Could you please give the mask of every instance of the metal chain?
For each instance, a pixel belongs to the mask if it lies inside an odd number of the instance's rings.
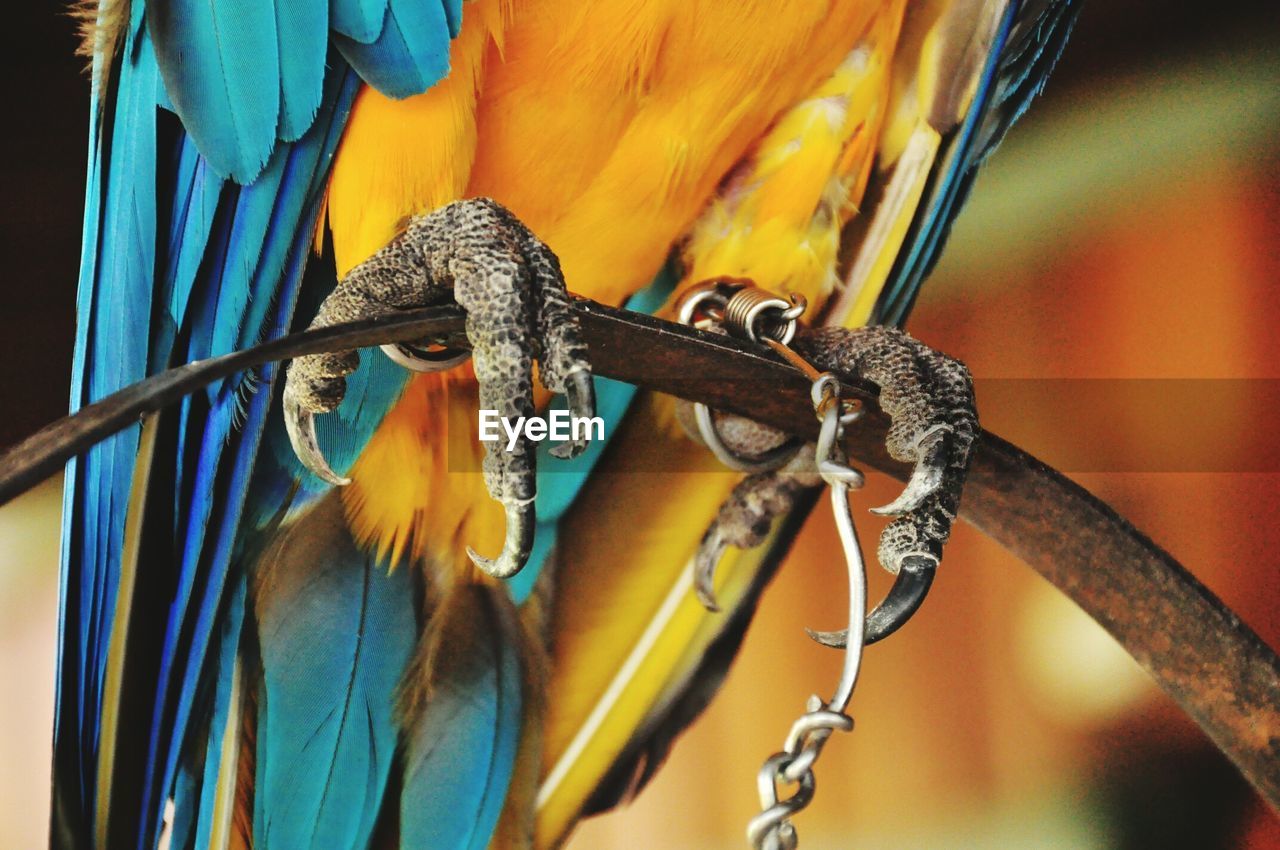
[[[830,735],[836,731],[852,731],[854,723],[845,712],[858,679],[864,645],[867,602],[866,571],[847,499],[848,490],[861,484],[861,475],[845,465],[839,454],[839,431],[846,417],[841,414],[838,382],[827,372],[815,378],[810,399],[823,423],[816,451],[819,472],[829,486],[832,506],[847,566],[849,583],[849,630],[841,676],[834,697],[825,704],[815,695],[808,700],[805,713],[793,725],[781,751],[765,760],[757,780],[762,810],[747,826],[747,839],[755,850],[796,850],[799,836],[790,819],[812,802],[816,785],[813,769]],[[780,789],[791,785],[796,790],[788,797],[781,796]]]
[[[762,812],[748,823],[747,840],[755,850],[797,850],[798,832],[790,820],[812,802],[816,787],[813,769],[833,731],[852,731],[854,720],[845,713],[860,670],[864,644],[867,607],[866,571],[847,499],[848,490],[862,486],[862,475],[848,466],[839,445],[842,428],[859,417],[861,410],[843,405],[839,382],[832,373],[819,371],[788,346],[806,305],[803,298],[793,295],[790,302],[741,279],[721,278],[699,284],[683,299],[678,317],[685,324],[718,324],[734,336],[766,343],[810,378],[813,410],[822,424],[815,452],[816,468],[829,487],[831,503],[848,569],[849,585],[849,628],[842,673],[833,698],[825,704],[816,694],[808,699],[805,713],[794,722],[781,751],[767,757],[758,775],[757,782]],[[704,405],[694,411],[701,436],[716,455],[729,466],[748,471],[773,468],[788,460],[794,451],[757,458],[743,458],[730,451],[719,438],[710,411]]]

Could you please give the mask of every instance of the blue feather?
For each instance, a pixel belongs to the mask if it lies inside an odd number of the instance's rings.
[[[223,741],[229,721],[233,721],[233,728],[237,729],[241,705],[233,699],[246,601],[246,580],[242,574],[229,592],[220,635],[214,675],[213,703],[208,727],[194,844],[197,848],[208,848],[218,814],[216,807],[219,778],[227,771],[236,771],[236,764],[223,764],[221,760]],[[175,803],[175,813],[183,809]],[[178,833],[175,826],[175,842]]]
[[[193,353],[214,354],[286,332],[291,319],[332,158],[360,81],[334,51],[325,52],[324,9],[301,0],[280,0],[280,6],[244,0],[184,0],[150,5],[134,0],[125,40],[92,130],[72,405],[76,409]],[[166,509],[147,550],[174,553],[176,563],[150,557],[139,567],[141,585],[158,589],[153,600],[127,610],[162,641],[128,643],[126,668],[155,672],[155,704],[148,716],[128,720],[130,733],[145,741],[142,784],[113,789],[113,805],[142,807],[122,814],[122,825],[140,820],[138,846],[153,846],[166,798],[182,798],[185,819],[203,782],[188,766],[203,765],[209,740],[190,730],[201,697],[216,692],[218,634],[227,627],[227,594],[244,582],[239,560],[254,536],[264,503],[278,509],[286,493],[269,488],[249,494],[271,399],[274,369],[265,369],[265,391],[237,379],[186,403],[165,425],[172,466],[157,458],[172,492],[151,494]],[[135,623],[114,623],[120,552],[139,432],[136,426],[103,443],[67,469],[55,791],[76,842],[93,835],[99,727],[111,634]],[[458,26],[456,6],[421,8],[408,2],[392,17],[381,0],[337,0],[334,9],[373,11],[374,37],[392,20],[400,48],[365,52],[366,72],[391,79],[437,79],[447,66],[448,34]],[[352,414],[352,422],[374,415],[378,404],[366,404]]]
[[[455,38],[459,35],[461,31],[463,14],[462,9],[462,4],[463,0],[443,0],[444,9],[448,22],[450,35]]]
[[[199,805],[203,767],[184,764],[180,769],[175,780],[173,792],[174,808],[174,816],[170,832],[170,850],[190,850],[195,847],[196,827]]]
[[[436,650],[428,655],[432,662],[425,701],[416,717],[411,717],[405,732],[405,769],[400,806],[400,829],[402,850],[481,850],[488,846],[502,810],[513,773],[521,725],[523,695],[517,631],[513,609],[505,596],[481,585],[467,585],[453,591],[435,613],[445,622],[432,624]]]
[[[168,261],[157,300],[167,306],[164,325],[152,339],[152,362],[155,369],[168,360],[179,325],[186,314],[190,298],[213,224],[224,183],[209,167],[206,160],[200,156],[193,141],[185,134],[180,141],[176,161],[170,231],[167,251]]]
[[[365,848],[371,838],[398,740],[393,718],[396,689],[416,645],[418,628],[408,567],[389,570],[355,544],[347,529],[337,494],[319,503],[284,531],[263,557],[255,595],[264,684],[260,753],[256,786],[261,819],[255,823],[256,846],[268,850],[284,848]]]
[[[280,108],[277,135],[282,141],[296,141],[311,127],[321,103],[325,70],[325,57],[327,53],[329,0],[274,0],[279,48],[280,85]]]
[[[189,794],[198,789],[198,799],[178,800],[178,790],[174,790],[174,810],[173,847],[182,847],[179,841],[185,835],[191,835],[195,847],[210,847],[210,837],[220,813],[215,809],[218,802],[219,777],[237,769],[236,764],[223,764],[223,741],[229,726],[237,731],[239,727],[238,718],[242,705],[232,702],[237,690],[236,680],[241,631],[244,620],[244,592],[246,585],[243,574],[228,593],[227,606],[219,639],[218,657],[215,662],[212,692],[212,707],[204,743],[204,763],[199,783],[189,777]],[[195,823],[185,831],[179,831],[179,817],[191,819],[194,815]],[[185,767],[178,767],[178,787],[182,786]]]
[[[392,98],[404,98],[421,93],[446,75],[449,69],[449,22],[440,0],[390,0],[382,30],[377,39],[367,45],[341,35],[334,35],[334,44],[360,76],[382,93]]]
[[[143,835],[154,834],[165,789],[173,780],[197,693],[227,574],[240,540],[240,522],[271,393],[249,392],[247,402],[229,391],[199,406],[193,398],[184,402],[184,444],[194,447],[194,481],[182,502],[180,516],[186,516],[175,603],[171,609],[163,645],[144,805],[149,821]],[[241,334],[276,336],[286,329],[296,296],[278,297],[277,291],[293,292],[306,259],[323,180],[337,137],[329,117],[294,146],[282,146],[276,156],[311,164],[307,174],[274,165],[256,184],[230,190],[236,211],[220,216],[220,230],[209,246],[217,260],[205,265],[215,276],[200,281],[186,323],[190,329],[191,347],[208,346],[212,353],[215,338],[230,351]],[[222,326],[215,303],[229,285],[252,289],[251,279],[263,285],[255,301],[260,311],[244,310],[263,319],[251,331],[237,321],[229,334],[214,335],[213,329]],[[329,109],[344,116],[356,91],[353,79],[341,68],[334,76]],[[273,220],[281,225],[266,251],[248,234],[238,237],[227,230],[237,220],[257,219],[265,233]],[[264,378],[268,383],[275,370],[266,368]],[[271,210],[260,200],[272,198]]]
[[[147,350],[129,344],[148,337],[150,322],[148,304],[155,258],[156,205],[144,182],[133,181],[155,171],[156,156],[155,115],[151,106],[158,83],[154,65],[123,66],[119,75],[122,94],[100,120],[111,126],[114,142],[109,149],[94,142],[93,154],[110,157],[105,168],[126,178],[117,183],[104,180],[100,158],[91,167],[85,208],[97,218],[86,223],[80,285],[81,322],[75,349],[76,370],[71,405],[75,410],[147,374]],[[74,537],[64,546],[64,591],[60,618],[67,632],[60,647],[59,735],[75,735],[59,746],[59,762],[74,775],[75,796],[81,806],[92,807],[96,780],[97,722],[101,709],[101,685],[105,677],[106,649],[113,623],[125,510],[131,481],[128,471],[137,448],[139,431],[135,426],[98,445],[68,471],[66,501]],[[138,46],[131,41],[125,47],[149,56],[149,44]],[[73,714],[73,728],[67,730],[62,715],[69,709]],[[110,252],[101,251],[103,245],[114,246]]]
[[[975,128],[990,98],[992,85],[1008,35],[1018,12],[1018,2],[1012,2],[1006,9],[990,53],[987,58],[977,92],[971,105],[941,165],[931,180],[933,186],[922,203],[923,213],[913,224],[905,248],[895,262],[894,278],[888,282],[880,298],[880,321],[898,324],[905,318],[905,312],[924,276],[923,262],[935,252],[939,236],[946,233],[955,211],[953,203],[970,151]]]
[[[966,200],[979,168],[1044,84],[1072,28],[1081,4],[1076,0],[1025,0],[1008,5],[971,106],[947,147],[941,163],[936,166],[924,199],[876,307],[874,322],[886,324],[902,324],[911,308],[922,282],[936,264],[956,216]]]
[[[275,146],[280,102],[280,66],[274,5],[257,0],[170,0],[148,6],[147,20],[168,95],[185,128],[215,170],[243,184],[256,180]]]
[[[382,31],[384,20],[386,16],[387,0],[330,0],[330,13],[333,29],[338,33],[363,44],[368,44],[374,41]]]

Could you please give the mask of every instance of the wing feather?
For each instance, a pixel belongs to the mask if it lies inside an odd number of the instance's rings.
[[[1081,5],[1077,0],[1011,1],[973,101],[938,162],[904,248],[897,255],[892,274],[877,303],[874,322],[900,325],[906,318],[924,280],[936,264],[955,220],[983,163],[1043,87],[1073,27]]]
[[[255,792],[261,801],[254,830],[256,846],[263,848],[364,848],[370,842],[398,743],[393,714],[396,690],[417,642],[418,623],[409,568],[390,569],[357,546],[347,530],[339,501],[333,493],[289,526],[263,555],[255,582],[255,604],[263,673],[263,689],[259,717],[268,720],[269,734],[261,736]]]
[[[72,404],[75,409],[178,361],[219,354],[286,331],[291,323],[334,151],[361,80],[331,47],[325,9],[300,0],[266,4],[241,0],[179,0],[164,4],[135,1],[119,51],[101,43],[96,64],[113,63],[110,74],[96,75]],[[133,605],[118,606],[121,548],[139,432],[135,426],[68,466],[56,740],[55,845],[80,846],[93,833],[100,793],[112,792],[112,804],[140,810],[137,844],[153,844],[185,757],[209,743],[196,731],[204,721],[194,707],[211,686],[228,592],[243,581],[242,551],[255,524],[280,506],[245,502],[271,405],[274,368],[219,384],[162,420],[151,504],[168,519],[149,523]],[[154,706],[136,705],[144,770],[123,784],[98,788],[100,741],[104,685],[117,662],[132,676],[133,693],[154,694]],[[407,54],[422,88],[434,83],[448,62],[436,62],[437,77],[428,77],[422,56],[447,56],[451,24],[440,4],[418,16]],[[128,641],[125,657],[113,662],[107,649],[112,637],[138,630],[150,639]],[[377,63],[403,61],[399,55],[380,54],[369,61],[369,74],[396,75]],[[199,793],[200,777],[184,775],[192,793]],[[332,277],[312,284],[332,287]]]
[[[523,689],[518,630],[514,607],[504,592],[480,584],[457,586],[435,611],[440,621],[433,624],[406,697],[404,773],[400,805],[400,845],[403,850],[484,850],[496,828],[513,774],[523,711]]]

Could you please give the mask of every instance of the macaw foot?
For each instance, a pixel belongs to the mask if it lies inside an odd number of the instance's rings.
[[[804,490],[821,485],[821,477],[816,471],[812,445],[806,445],[781,470],[753,473],[740,481],[719,509],[715,518],[704,534],[694,558],[694,590],[700,602],[712,612],[720,610],[713,589],[715,570],[728,546],[748,550],[763,543],[769,533],[775,519],[789,512]],[[724,434],[726,442],[733,439]]]
[[[573,417],[594,416],[594,394],[586,348],[556,256],[510,212],[490,198],[457,201],[428,215],[412,219],[401,234],[371,258],[353,269],[324,301],[310,327],[319,327],[454,301],[467,312],[465,329],[478,382],[480,406],[512,421],[535,414],[531,370],[536,358],[542,383],[549,391],[566,394]],[[360,363],[357,351],[341,351],[299,358],[288,366],[284,391],[284,414],[290,440],[301,462],[319,477],[336,485],[349,484],[328,466],[317,444],[314,415],[335,410],[345,396],[346,380]],[[498,559],[483,558],[468,547],[470,558],[488,574],[506,578],[521,569],[531,553],[534,532],[535,448],[526,440],[519,440],[509,452],[502,441],[487,441],[482,473],[490,495],[505,506],[507,523],[505,544]],[[449,356],[435,360],[401,349],[387,352],[399,363],[424,371],[448,368],[464,358]],[[584,436],[557,447],[557,457],[574,457],[587,446]]]
[[[879,404],[892,421],[885,441],[890,457],[915,465],[908,484],[898,499],[872,512],[896,517],[880,535],[878,561],[898,578],[888,598],[867,617],[866,643],[874,642],[893,632],[913,614],[927,593],[956,515],[973,443],[979,432],[971,376],[963,364],[929,348],[900,330],[882,326],[857,329],[822,328],[801,332],[791,346],[818,369],[868,380],[880,389]],[[704,604],[714,604],[711,589],[712,572],[727,544],[745,548],[762,543],[774,519],[790,509],[803,488],[815,482],[812,475],[796,475],[805,459],[812,463],[812,455],[805,451],[781,471],[751,475],[739,484],[704,537],[695,561],[695,586]],[[842,647],[848,635],[842,632],[812,633],[820,642]]]

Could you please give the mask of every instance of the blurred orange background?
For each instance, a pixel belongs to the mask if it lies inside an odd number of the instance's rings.
[[[1280,316],[1280,36],[1268,5],[1224,2],[1209,7],[1120,0],[1088,5],[1056,80],[988,166],[908,327],[924,341],[965,361],[978,379],[983,425],[1067,471],[1170,551],[1274,646],[1280,645],[1280,585],[1273,556],[1280,544],[1280,478],[1274,431]],[[852,709],[858,728],[831,740],[817,768],[818,798],[797,820],[802,848],[1280,848],[1280,824],[1206,739],[1098,627],[1028,568],[964,525],[955,533],[928,604],[904,631],[869,650]],[[777,749],[808,694],[832,689],[840,658],[807,640],[802,627],[832,628],[842,621],[844,581],[831,517],[819,508],[768,593],[723,692],[676,748],[666,768],[629,808],[584,823],[570,845],[578,850],[742,847],[745,823],[756,812],[755,775],[763,758]],[[2,446],[57,415],[66,397],[74,272],[83,150],[84,85],[69,59],[71,25],[44,7],[32,11],[31,62],[52,77],[34,122],[7,143],[27,160],[4,159],[5,266],[11,273],[0,294],[0,383],[13,413],[0,433]],[[59,487],[51,481],[0,512],[0,848],[44,845],[53,687]],[[1114,379],[1105,410],[1072,411],[1073,399],[1040,391],[1037,409],[985,379],[1017,379],[1070,394],[1071,383],[1036,384],[1054,379]],[[1155,379],[1230,379],[1231,392],[1212,392],[1215,410],[1197,411],[1199,392],[1226,384],[1171,380],[1155,385],[1167,396],[1150,403],[1150,386],[1123,381]],[[857,508],[888,502],[895,484],[872,475]],[[1168,435],[1191,435],[1192,455],[1169,447]],[[861,536],[873,542],[880,524],[867,514]]]

